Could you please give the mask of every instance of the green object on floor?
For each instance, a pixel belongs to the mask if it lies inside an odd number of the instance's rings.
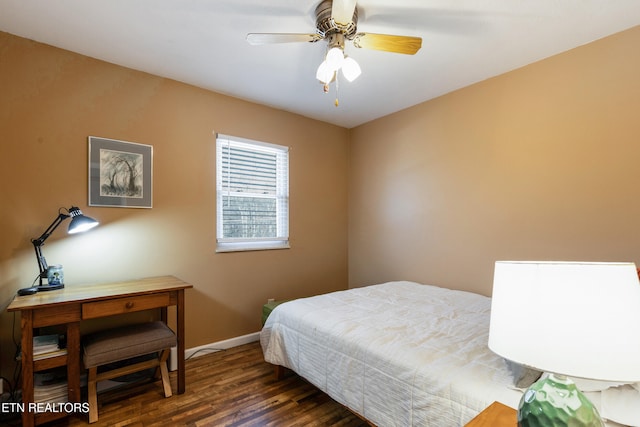
[[[282,303],[286,302],[286,300],[281,300],[283,301],[272,301],[267,303],[263,305],[262,312],[262,325],[264,326],[265,323],[268,317],[275,308],[276,307]]]

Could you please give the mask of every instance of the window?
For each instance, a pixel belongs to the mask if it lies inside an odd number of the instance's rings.
[[[217,252],[248,250],[280,249],[289,247],[288,219],[288,151],[287,147],[218,134],[216,140],[217,219]]]

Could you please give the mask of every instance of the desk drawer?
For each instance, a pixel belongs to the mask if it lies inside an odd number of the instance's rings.
[[[133,312],[145,310],[154,308],[170,306],[170,293],[166,293],[156,294],[122,298],[88,303],[82,304],[82,319],[89,319]]]

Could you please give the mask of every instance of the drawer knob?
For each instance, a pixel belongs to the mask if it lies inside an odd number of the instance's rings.
[[[125,307],[128,309],[129,309],[133,308],[134,304],[134,303],[130,301],[126,303]]]

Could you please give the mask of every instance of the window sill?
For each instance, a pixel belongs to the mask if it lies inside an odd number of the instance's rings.
[[[270,241],[266,242],[225,242],[223,243],[217,242],[216,253],[235,252],[270,250],[290,249],[289,242]]]

